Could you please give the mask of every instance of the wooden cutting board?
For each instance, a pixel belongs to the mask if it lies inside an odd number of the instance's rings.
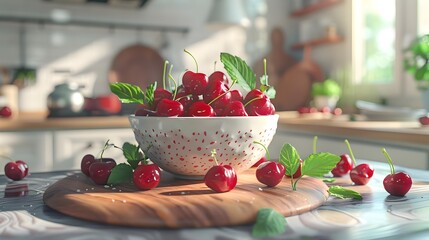
[[[320,180],[312,178],[302,178],[298,184],[298,191],[292,191],[289,179],[284,179],[276,188],[268,188],[258,182],[255,176],[255,169],[251,169],[238,175],[238,183],[235,189],[226,193],[216,193],[212,191],[201,181],[180,180],[167,173],[163,172],[161,185],[156,188],[148,191],[139,191],[131,184],[107,188],[103,186],[95,185],[89,178],[82,174],[75,174],[58,181],[46,190],[43,197],[45,204],[61,213],[86,220],[109,224],[139,227],[160,227],[164,228],[209,227],[238,225],[254,223],[259,208],[273,208],[287,216],[303,213],[316,208],[328,199],[327,186]]]

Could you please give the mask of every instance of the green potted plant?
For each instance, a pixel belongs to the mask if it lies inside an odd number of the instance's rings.
[[[323,108],[324,107],[328,107],[332,109],[335,108],[341,94],[341,88],[337,82],[331,79],[326,79],[325,81],[321,82],[317,82],[312,84],[311,94],[313,98],[314,102],[314,106],[319,109]]]
[[[409,47],[405,49],[404,60],[404,67],[407,72],[411,74],[416,82],[418,88],[422,93],[423,103],[426,109],[429,111],[429,34],[428,34],[418,37],[411,43]]]

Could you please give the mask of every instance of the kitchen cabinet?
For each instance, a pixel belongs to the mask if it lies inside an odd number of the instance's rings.
[[[82,157],[86,154],[92,154],[98,157],[104,145],[107,140],[112,143],[121,147],[124,142],[129,142],[137,145],[131,128],[119,128],[117,129],[85,129],[53,130],[29,131],[4,132],[0,133],[0,155],[8,156],[16,160],[24,160],[28,165],[31,172],[41,172],[80,169],[80,164]],[[111,148],[106,151],[103,156],[114,158],[118,163],[126,161],[120,149]],[[4,174],[4,169],[0,168],[0,174]]]
[[[387,142],[382,142],[372,141],[362,136],[362,138],[355,137],[351,138],[347,137],[352,147],[352,149],[356,159],[365,159],[380,162],[387,162],[381,151],[382,148],[386,148],[393,159],[395,165],[419,169],[429,169],[429,149],[420,148],[416,146],[411,146],[394,144]],[[310,131],[304,132],[290,131],[282,129],[278,129],[269,148],[272,158],[277,158],[284,143],[289,143],[296,147],[302,158],[304,158],[312,153],[314,135]],[[327,151],[339,155],[345,153],[349,154],[348,149],[344,141],[346,136],[324,134],[322,135],[318,134],[317,151]]]
[[[53,158],[52,154],[53,150],[53,143],[52,134],[48,131],[32,131],[28,132],[0,132],[0,155],[6,156],[16,160],[24,160],[28,165],[30,169],[30,172],[42,172],[52,170],[53,162]],[[3,158],[0,160],[4,163],[11,160]],[[0,167],[0,174],[4,174],[4,168]]]
[[[53,158],[53,170],[61,170],[80,169],[80,163],[83,156],[87,154],[91,154],[99,158],[104,145],[107,140],[111,143],[121,147],[124,142],[129,142],[133,144],[137,144],[132,131],[129,127],[125,129],[101,129],[87,130],[89,129],[81,130],[67,130],[55,131],[53,137],[54,141]],[[107,157],[115,159],[118,163],[126,161],[121,150],[116,148],[109,148],[104,152],[103,157]]]

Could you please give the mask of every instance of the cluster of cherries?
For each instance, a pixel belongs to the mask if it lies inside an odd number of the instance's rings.
[[[235,82],[230,85],[228,77],[222,71],[215,71],[209,76],[203,73],[198,72],[198,65],[194,57],[197,71],[195,72],[189,70],[184,73],[182,80],[182,84],[176,88],[173,92],[169,91],[163,87],[154,89],[154,100],[150,106],[144,105],[140,105],[135,112],[135,116],[161,116],[165,117],[178,116],[201,117],[226,116],[249,116],[272,115],[275,113],[275,108],[266,94],[262,91],[256,88],[251,90],[243,97],[242,93],[236,89],[231,89]]]
[[[4,170],[6,177],[7,177],[12,180],[17,181],[21,180],[27,176],[29,172],[29,169],[27,163],[21,160],[14,161],[12,160],[5,165]]]
[[[12,112],[11,108],[7,106],[4,106],[0,108],[0,117],[3,118],[8,118],[12,116]]]
[[[93,182],[99,185],[103,185],[107,184],[108,180],[113,168],[116,166],[116,161],[111,158],[96,158],[91,154],[87,154],[82,158],[81,165],[81,171],[86,175],[91,178]],[[142,190],[148,190],[156,187],[159,185],[161,172],[160,168],[155,164],[151,163],[145,164],[142,162],[133,170],[133,181],[136,187]]]

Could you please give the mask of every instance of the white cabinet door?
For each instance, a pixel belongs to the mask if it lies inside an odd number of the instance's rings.
[[[29,172],[44,172],[52,170],[52,146],[53,144],[52,133],[44,131],[42,132],[37,131],[33,132],[0,132],[0,155],[7,156],[15,160],[23,160],[29,165]],[[1,158],[0,160],[1,164],[2,167],[8,160]],[[4,174],[4,168],[0,167],[0,174]]]
[[[106,129],[84,130],[69,130],[55,131],[54,136],[54,159],[53,170],[65,170],[80,169],[80,163],[83,156],[87,154],[92,154],[98,158],[104,145],[107,140],[111,143],[121,147],[124,142],[129,142],[133,144],[138,144],[135,140],[134,135],[131,129],[126,128],[122,129]],[[114,158],[119,163],[125,161],[121,149],[110,148],[104,152],[103,157],[107,157]]]

